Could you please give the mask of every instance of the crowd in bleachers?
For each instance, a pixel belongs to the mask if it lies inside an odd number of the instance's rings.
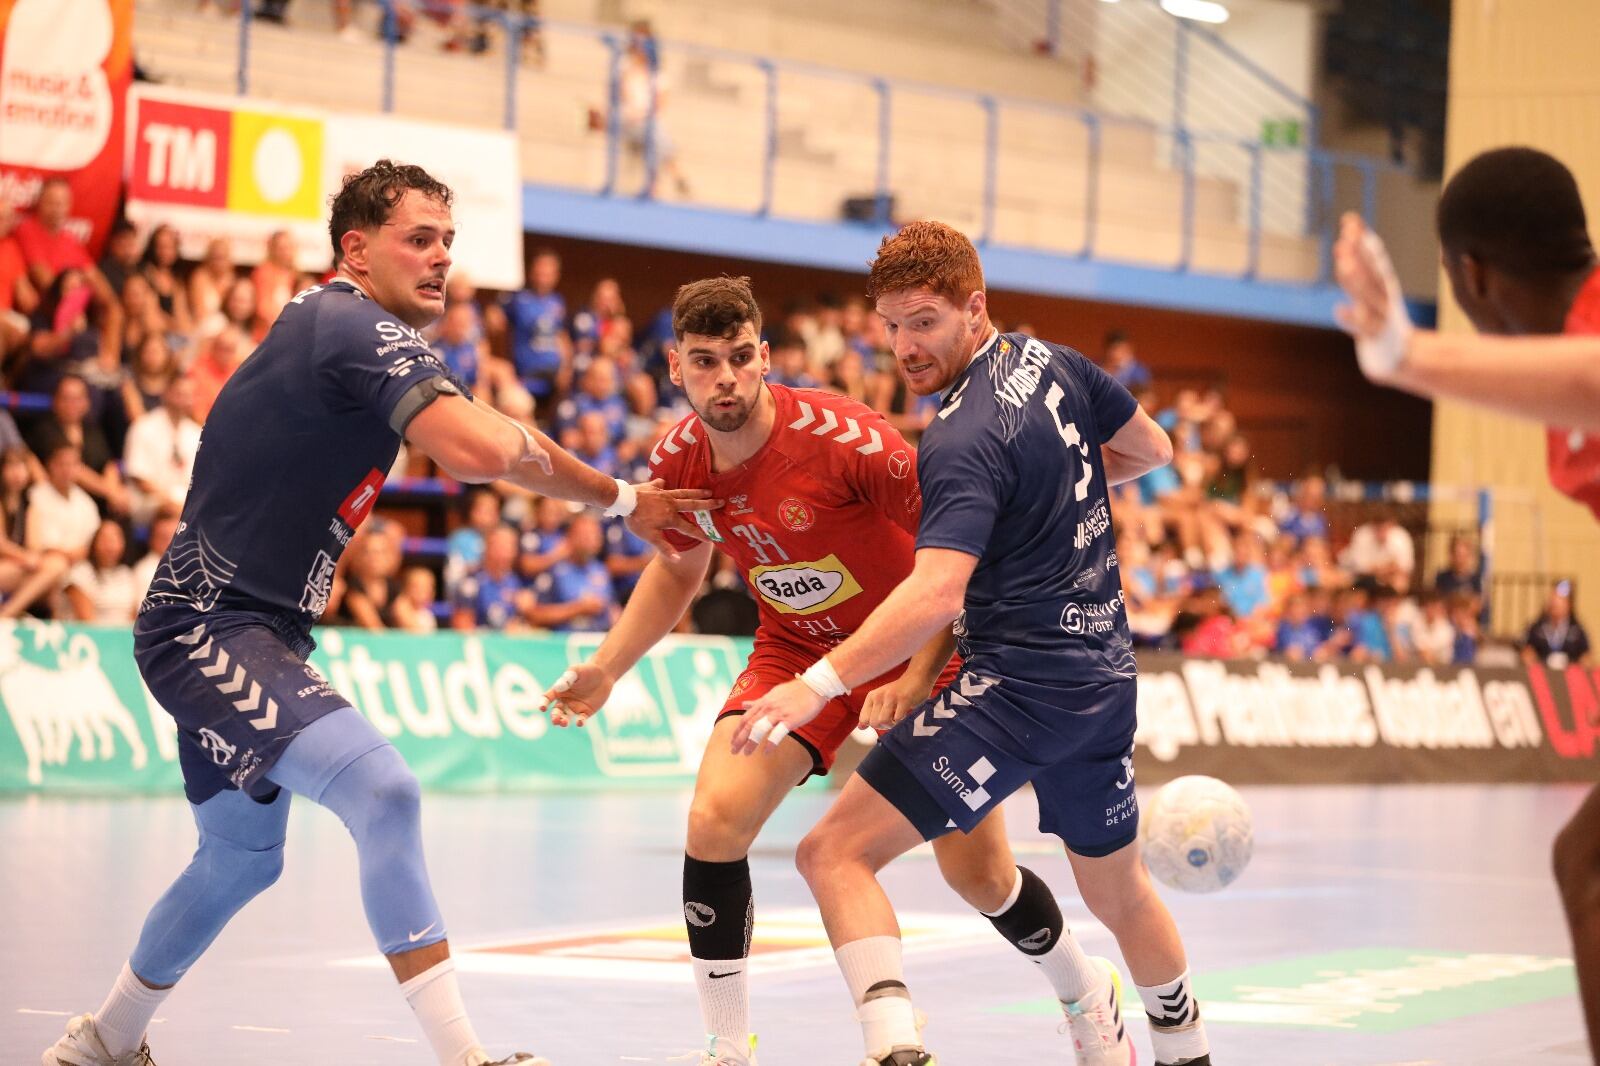
[[[116,226],[98,263],[64,228],[71,190],[52,181],[26,219],[0,206],[0,362],[16,413],[0,408],[0,616],[34,613],[107,622],[128,621],[175,526],[205,417],[217,393],[295,292],[321,279],[298,271],[291,235],[272,234],[254,267],[240,266],[228,241],[212,241],[200,262],[181,262],[177,232],[161,225],[142,239],[126,224]],[[1112,492],[1121,572],[1131,625],[1139,644],[1226,658],[1274,653],[1300,659],[1443,664],[1474,661],[1486,594],[1474,540],[1457,536],[1440,571],[1422,576],[1412,532],[1386,512],[1348,529],[1332,528],[1325,481],[1314,472],[1286,486],[1258,478],[1253,450],[1219,392],[1185,387],[1164,393],[1126,336],[1112,333],[1094,355],[1145,404],[1174,439],[1174,462]],[[432,497],[450,509],[442,540],[389,506],[362,527],[341,562],[326,621],[377,629],[604,630],[625,602],[651,551],[624,526],[508,486],[446,486]],[[510,294],[479,292],[460,274],[449,283],[446,314],[430,333],[436,354],[477,393],[513,417],[538,424],[584,461],[611,475],[642,481],[653,441],[688,409],[667,373],[671,310],[630,308],[616,279],[603,279],[569,308],[558,255],[544,248],[530,256],[527,288]],[[773,381],[846,393],[876,409],[913,441],[932,416],[937,400],[911,395],[896,372],[879,319],[860,296],[792,300],[769,320]],[[1585,659],[1588,638],[1555,593],[1526,644]],[[743,594],[737,574],[720,559],[708,587],[721,606],[698,617],[702,628],[748,629],[754,612],[725,609]],[[394,476],[436,477],[424,457],[401,454]]]

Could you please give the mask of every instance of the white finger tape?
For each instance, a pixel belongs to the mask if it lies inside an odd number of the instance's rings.
[[[775,725],[766,740],[776,747],[790,732],[789,724],[780,722]]]
[[[567,691],[572,687],[576,680],[577,676],[574,670],[568,669],[557,680],[552,687],[552,691],[561,692]]]
[[[751,740],[758,745],[764,742],[774,727],[774,723],[763,716],[754,723],[749,736]]]

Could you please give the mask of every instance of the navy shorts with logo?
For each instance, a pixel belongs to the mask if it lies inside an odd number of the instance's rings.
[[[140,614],[134,626],[134,656],[149,691],[179,725],[179,760],[189,801],[199,805],[227,788],[241,789],[258,800],[271,800],[278,788],[265,776],[294,737],[314,720],[350,704],[304,661],[314,646],[310,638],[291,625],[266,614],[237,611],[199,613],[182,606],[156,606]]]
[[[953,830],[970,831],[1005,798],[1030,781],[1038,798],[1040,830],[1060,837],[1073,852],[1092,857],[1107,855],[1134,841],[1139,812],[1133,786],[1132,752],[1136,720],[1136,680],[1048,687],[999,676],[970,664],[952,685],[884,734],[857,772],[916,826],[926,840]]]

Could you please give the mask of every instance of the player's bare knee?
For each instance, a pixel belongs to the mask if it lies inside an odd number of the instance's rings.
[[[834,866],[841,856],[836,835],[829,830],[825,823],[814,828],[802,839],[797,847],[795,860],[797,869],[808,884],[813,884],[816,877],[825,876],[829,869]]]
[[[965,853],[956,855],[938,853],[939,868],[948,886],[967,903],[980,911],[994,911],[1004,904],[1016,882],[1017,870],[1015,863],[996,861],[990,856],[975,856]]]
[[[690,855],[708,861],[728,861],[746,855],[760,827],[744,807],[717,795],[696,795],[690,807],[686,840],[686,849]]]

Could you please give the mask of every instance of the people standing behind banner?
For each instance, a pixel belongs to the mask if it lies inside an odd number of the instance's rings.
[[[481,629],[510,633],[525,631],[529,628],[527,620],[535,605],[533,594],[515,572],[518,544],[518,532],[506,525],[498,525],[486,535],[481,566],[460,582],[455,591],[452,627],[461,631]]]
[[[87,558],[76,563],[68,572],[64,582],[65,595],[72,619],[80,622],[122,626],[132,622],[143,595],[132,569],[123,560],[126,549],[126,538],[121,526],[115,522],[105,520],[93,534]]]
[[[578,513],[570,522],[566,536],[567,557],[557,562],[545,573],[535,579],[533,588],[538,601],[527,613],[533,625],[561,632],[602,632],[609,629],[617,613],[617,602],[611,576],[600,556],[605,546],[599,520],[589,513]]]
[[[254,269],[251,275],[256,295],[255,328],[260,331],[257,336],[263,335],[275,320],[285,304],[295,295],[298,275],[296,267],[296,247],[293,235],[284,229],[271,234],[267,240],[265,257]]]
[[[1552,670],[1566,670],[1569,666],[1590,667],[1591,646],[1586,631],[1573,612],[1571,582],[1563,580],[1552,586],[1544,609],[1529,627],[1525,637],[1522,653],[1525,662],[1541,664]]]

